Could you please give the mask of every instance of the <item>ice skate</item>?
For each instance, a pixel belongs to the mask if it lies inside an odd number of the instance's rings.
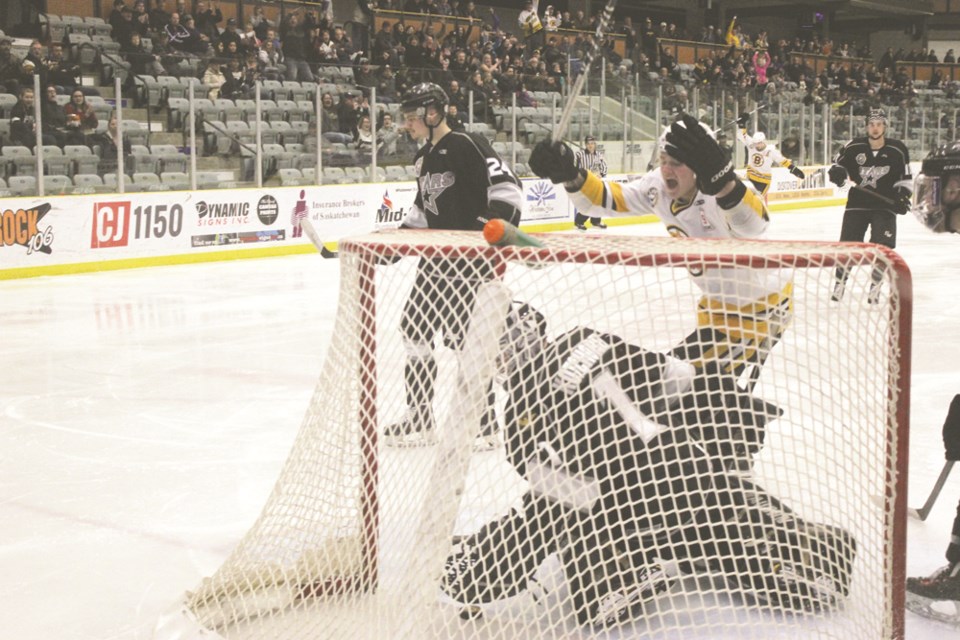
[[[878,282],[873,282],[870,286],[868,296],[868,304],[874,305],[879,303],[880,295],[881,293],[882,283]]]
[[[607,225],[605,223],[601,222],[593,225],[592,224],[593,228],[602,230],[607,229]]]
[[[575,228],[579,230],[580,231],[586,231],[587,229],[584,223],[575,223]]]
[[[906,585],[906,608],[918,615],[945,623],[960,629],[960,563],[953,563],[938,570],[929,577],[921,578],[908,578]]]
[[[409,408],[402,419],[387,426],[384,430],[383,434],[385,442],[388,446],[401,447],[413,447],[434,445],[437,441],[436,427],[432,409],[428,406],[421,406]]]

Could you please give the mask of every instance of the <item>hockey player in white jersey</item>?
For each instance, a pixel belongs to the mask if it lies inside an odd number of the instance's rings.
[[[752,136],[748,134],[746,126],[750,114],[744,113],[737,119],[738,129],[737,134],[738,140],[746,146],[748,155],[746,172],[747,178],[750,182],[765,199],[772,183],[772,172],[775,167],[783,167],[787,169],[799,180],[803,180],[805,176],[804,172],[791,161],[785,157],[772,143],[767,142],[764,132],[756,131]]]
[[[570,146],[560,142],[543,141],[534,148],[529,166],[538,175],[563,184],[577,208],[601,207],[608,215],[623,216],[651,213],[657,215],[674,237],[721,238],[762,238],[769,223],[766,207],[761,198],[736,178],[732,163],[707,128],[685,113],[661,138],[660,167],[635,181],[623,184],[602,180],[591,172],[576,169]],[[738,378],[748,373],[741,383],[750,386],[755,382],[761,366],[789,323],[792,313],[792,278],[787,271],[738,268],[713,268],[691,275],[704,294],[698,305],[698,328],[674,349],[674,355],[702,369],[712,369]]]

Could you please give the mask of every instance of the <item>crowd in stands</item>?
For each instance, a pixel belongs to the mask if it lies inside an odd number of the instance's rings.
[[[370,122],[370,102],[374,89],[378,104],[395,105],[408,87],[425,80],[440,84],[450,96],[450,125],[459,129],[471,107],[476,120],[494,124],[495,108],[510,104],[515,95],[520,106],[537,106],[545,94],[563,92],[564,85],[581,73],[584,54],[591,49],[599,14],[588,16],[582,11],[562,12],[525,1],[515,22],[504,20],[495,9],[460,0],[359,0],[353,21],[335,23],[331,0],[304,5],[289,3],[276,22],[259,5],[241,22],[224,18],[219,1],[116,0],[107,20],[112,40],[119,44],[119,56],[128,66],[124,92],[144,104],[143,76],[198,77],[207,98],[250,99],[261,80],[316,82],[321,88],[323,141],[369,152],[374,135],[387,153],[410,154],[415,147],[398,122],[396,110],[378,109],[377,123]],[[668,112],[689,109],[690,91],[697,86],[705,103],[722,90],[764,101],[787,89],[802,91],[804,104],[850,105],[860,113],[880,104],[909,100],[914,94],[913,84],[896,62],[936,59],[934,51],[888,52],[875,64],[867,47],[813,37],[770,40],[763,30],[750,33],[734,20],[726,29],[708,25],[695,35],[674,24],[646,19],[639,26],[626,16],[610,29],[624,45],[616,48],[612,36],[600,44],[609,87],[660,84]],[[43,113],[43,142],[63,146],[109,135],[86,100],[91,88],[82,86],[76,48],[53,38],[34,42],[23,59],[11,54],[9,41],[0,38],[0,83],[19,99],[9,134],[13,143],[33,147],[35,137],[32,114],[34,75],[40,76]],[[678,65],[669,43],[678,39],[713,44],[693,65]],[[818,74],[795,53],[831,56],[831,62]],[[400,18],[418,13],[436,16],[418,28]],[[349,87],[331,79],[332,68],[350,69]],[[382,10],[377,30],[372,16]],[[954,84],[943,88],[956,95]],[[943,59],[953,60],[952,50]]]

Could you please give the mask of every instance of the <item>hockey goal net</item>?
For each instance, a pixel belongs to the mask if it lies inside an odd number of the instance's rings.
[[[894,252],[872,245],[601,236],[542,236],[546,247],[490,247],[478,233],[396,231],[343,240],[340,245],[340,296],[335,328],[324,367],[291,453],[261,516],[216,573],[188,592],[178,612],[161,623],[157,637],[292,638],[834,638],[871,640],[902,637],[910,315],[910,273]],[[772,303],[749,284],[772,282],[792,296],[777,312],[785,329],[758,366],[747,366],[734,384],[675,356],[682,342],[722,361],[724,349],[707,330],[703,346],[689,342],[703,319],[703,290],[759,317],[745,302]],[[436,335],[432,438],[387,441],[383,430],[406,416],[409,389],[428,382],[410,378],[407,359],[428,354],[401,331],[406,306],[428,319],[444,315],[439,298],[463,296],[463,283],[480,281],[475,296],[460,300],[470,317],[460,351]],[[500,337],[515,325],[519,300],[555,358],[506,374]],[[440,269],[449,287],[438,295],[410,296],[422,262]],[[477,446],[487,406],[494,398],[500,430],[493,448]],[[729,327],[752,328],[729,306],[714,310]],[[836,268],[846,269],[845,294],[831,301]]]

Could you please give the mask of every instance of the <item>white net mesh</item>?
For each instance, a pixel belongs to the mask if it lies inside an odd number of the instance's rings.
[[[902,622],[902,483],[903,407],[901,333],[909,330],[909,275],[892,255],[877,248],[828,244],[567,236],[549,237],[547,248],[487,247],[478,233],[403,231],[342,241],[339,311],[330,351],[298,438],[262,515],[218,572],[188,595],[186,609],[202,627],[227,638],[864,638],[894,637]],[[527,365],[506,376],[494,363],[503,345],[530,347],[509,364]],[[831,302],[836,265],[848,267],[844,296]],[[411,296],[419,271],[427,270],[431,289]],[[697,313],[704,291],[712,293],[711,315]],[[506,329],[513,329],[514,343],[497,344]],[[490,402],[496,407],[496,431],[488,420]],[[406,416],[410,430],[393,429]]]

